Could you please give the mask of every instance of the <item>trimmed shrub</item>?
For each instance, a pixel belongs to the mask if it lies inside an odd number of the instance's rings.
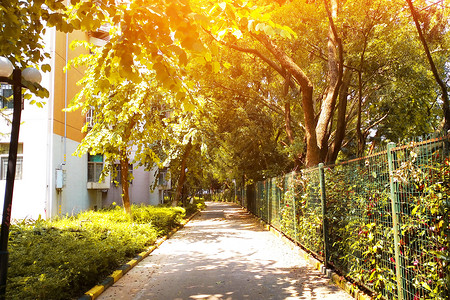
[[[132,206],[134,222],[124,213],[122,207],[115,207],[97,212],[90,211],[81,213],[72,217],[59,218],[49,221],[42,220],[32,221],[25,221],[11,226],[9,246],[10,253],[8,274],[7,293],[7,299],[69,299],[79,296],[98,283],[118,267],[130,259],[137,253],[144,250],[154,243],[158,237],[166,233],[179,224],[186,211],[181,208],[168,208],[144,206]]]
[[[207,207],[203,198],[195,197],[186,205],[185,210],[186,208],[186,215],[189,216],[195,213],[196,211],[203,210]]]

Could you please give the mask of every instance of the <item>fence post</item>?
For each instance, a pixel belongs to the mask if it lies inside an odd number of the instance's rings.
[[[324,264],[325,268],[329,268],[328,259],[329,258],[328,253],[328,222],[327,218],[326,201],[325,179],[324,168],[324,164],[320,162],[319,167],[319,177],[320,181],[321,197],[322,214],[323,222],[323,234],[324,250],[323,248],[324,254],[323,252]]]
[[[297,226],[296,221],[297,223],[296,212],[296,199],[294,191],[295,191],[295,177],[296,173],[294,170],[291,174],[291,179],[289,183],[289,186],[291,190],[291,193],[294,195],[293,200],[294,219],[294,241],[297,241]]]
[[[395,168],[394,163],[394,157],[393,148],[397,145],[392,142],[387,145],[388,164],[389,170],[390,196],[392,211],[392,219],[394,235],[395,262],[398,295],[398,299],[405,299],[403,294],[401,264],[399,242],[400,242],[399,233],[399,223],[398,219],[399,207],[399,200],[396,191],[397,191],[396,184],[393,177],[394,172]]]
[[[268,181],[267,178],[264,182],[264,193],[266,200],[266,204],[267,220],[267,224],[271,225],[270,224],[270,206],[269,202],[268,187]]]

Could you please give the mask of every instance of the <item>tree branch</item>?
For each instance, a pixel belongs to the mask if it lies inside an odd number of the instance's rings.
[[[449,97],[446,85],[440,77],[432,57],[427,43],[424,36],[420,25],[418,19],[417,13],[415,9],[411,0],[407,0],[416,28],[418,32],[419,38],[423,46],[426,56],[431,68],[433,74],[437,83],[440,87],[442,92],[443,107],[444,119],[444,130],[447,131],[450,127],[450,116],[449,101]]]
[[[271,67],[284,78],[285,78],[287,72],[285,68],[281,67],[269,58],[256,49],[243,47],[238,45],[225,42],[226,41],[219,40],[209,31],[205,29],[204,29],[215,41],[229,48],[245,53],[252,54],[258,57],[266,63]],[[295,84],[291,81],[290,82],[290,87],[294,89],[296,88]],[[252,34],[252,36],[256,38],[257,37]]]
[[[365,137],[367,135],[369,130],[381,123],[389,114],[389,112],[387,113],[374,123],[369,126],[369,127],[365,129],[364,133],[363,133]]]

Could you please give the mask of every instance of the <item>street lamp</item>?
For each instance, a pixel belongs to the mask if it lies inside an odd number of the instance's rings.
[[[9,254],[7,250],[9,236],[9,232],[14,182],[16,170],[19,131],[22,107],[22,96],[21,89],[24,87],[22,79],[32,83],[40,83],[42,77],[39,71],[33,68],[26,68],[23,72],[18,68],[14,68],[11,62],[6,57],[0,57],[0,82],[4,82],[13,85],[13,116],[8,159],[5,193],[4,203],[0,236],[0,299],[5,299],[8,261]]]

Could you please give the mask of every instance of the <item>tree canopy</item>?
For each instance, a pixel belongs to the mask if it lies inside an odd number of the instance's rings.
[[[50,58],[51,54],[45,51],[45,45],[43,41],[43,36],[46,32],[46,26],[55,27],[59,30],[65,32],[73,31],[73,27],[70,23],[66,21],[67,15],[65,11],[65,5],[63,0],[55,0],[20,1],[16,0],[11,1],[1,0],[0,3],[0,55],[8,58],[14,66],[23,69],[27,67],[36,67],[42,72],[50,72],[51,66],[45,62],[45,58]],[[30,91],[41,98],[45,98],[49,96],[49,92],[44,88],[37,84],[28,84],[27,86]],[[38,106],[42,106],[42,103],[32,99],[32,103],[37,103]],[[25,99],[30,99],[31,94],[25,94]]]
[[[221,181],[244,178],[259,179],[297,168],[363,155],[386,142],[434,132],[448,125],[445,102],[448,84],[449,44],[448,1],[414,0],[414,10],[409,9],[411,1],[397,0],[345,1],[341,0],[241,1],[177,0],[125,1],[72,1],[66,12],[70,26],[90,32],[107,31],[110,36],[105,45],[98,48],[88,44],[93,54],[78,58],[75,63],[89,65],[80,93],[71,104],[71,108],[95,109],[97,124],[79,148],[79,154],[90,150],[111,154],[112,160],[126,156],[133,144],[140,146],[136,160],[143,164],[172,163],[172,176],[184,184],[186,169],[198,185],[206,185],[213,179]],[[435,67],[430,66],[430,56]],[[161,118],[163,112],[171,113]]]

